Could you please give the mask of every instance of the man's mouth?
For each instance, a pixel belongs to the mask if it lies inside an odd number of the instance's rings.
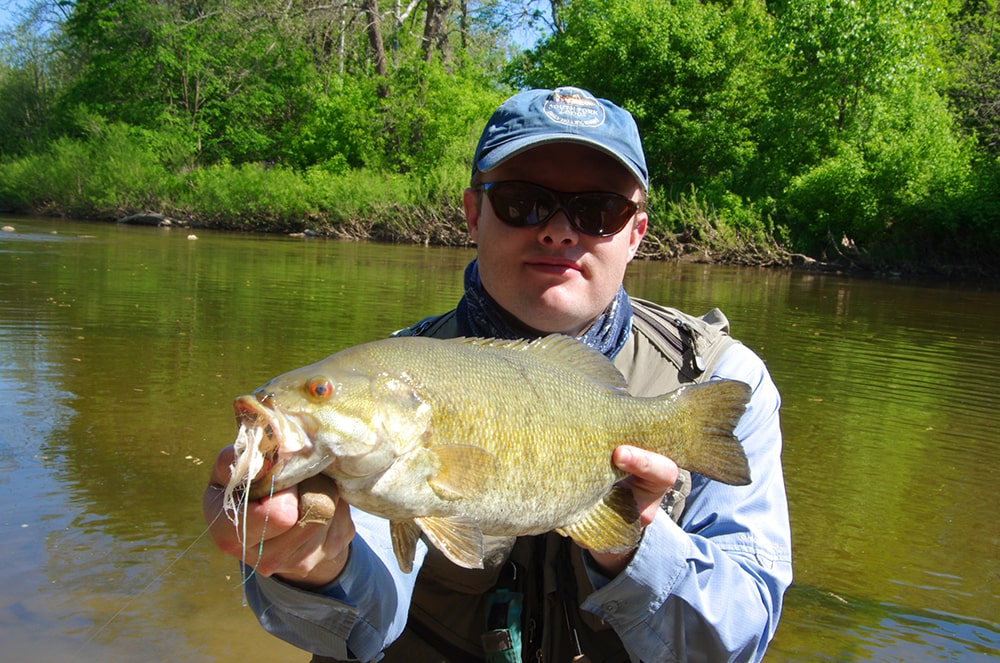
[[[557,258],[537,258],[531,259],[525,262],[529,268],[546,273],[557,274],[582,273],[581,267],[573,260]]]

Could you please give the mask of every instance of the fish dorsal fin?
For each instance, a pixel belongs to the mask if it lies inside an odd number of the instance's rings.
[[[638,509],[631,491],[623,486],[617,485],[601,501],[576,521],[556,529],[561,534],[571,538],[583,547],[599,552],[624,552],[637,546],[641,531]]]
[[[390,533],[394,553],[400,568],[405,574],[412,571],[416,548],[416,543],[420,534],[420,529],[413,520],[403,520],[401,521],[390,521]]]
[[[488,338],[462,338],[454,340],[473,345],[523,351],[532,355],[542,362],[550,363],[560,371],[574,373],[587,380],[599,384],[616,391],[627,392],[627,381],[609,359],[602,354],[575,338],[561,334],[552,334],[531,340],[523,339],[509,340]]]
[[[485,548],[483,535],[477,523],[467,516],[453,516],[451,517],[419,517],[414,520],[433,545],[455,564],[464,568],[475,569],[482,569],[485,552]]]

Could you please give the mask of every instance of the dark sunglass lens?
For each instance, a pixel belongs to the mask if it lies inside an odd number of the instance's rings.
[[[527,183],[503,182],[494,185],[487,190],[494,211],[501,220],[513,226],[518,227],[537,225],[545,221],[551,213],[553,206],[551,195],[545,190]]]
[[[585,194],[577,197],[573,204],[576,223],[582,232],[596,236],[608,236],[613,235],[620,231],[635,213],[637,208],[634,202],[623,197],[612,194]]]
[[[578,231],[592,236],[605,237],[617,234],[637,211],[637,205],[626,197],[612,193],[558,194],[543,187],[526,182],[508,181],[487,184],[483,187],[497,217],[514,228],[544,224],[561,207],[571,219],[571,223]]]

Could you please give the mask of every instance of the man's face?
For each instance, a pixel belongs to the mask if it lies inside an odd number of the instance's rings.
[[[464,207],[470,235],[478,245],[478,266],[484,288],[506,313],[539,332],[579,335],[602,313],[614,298],[622,282],[627,265],[634,256],[646,231],[648,216],[640,210],[619,233],[609,237],[595,237],[581,233],[572,227],[562,209],[540,226],[512,227],[497,218],[489,200],[481,192],[469,189],[464,194]],[[593,191],[619,193],[635,201],[640,201],[641,190],[637,181],[625,168],[603,153],[585,146],[568,143],[558,143],[534,148],[513,158],[482,176],[484,183],[517,180],[535,183],[556,191],[574,193]]]

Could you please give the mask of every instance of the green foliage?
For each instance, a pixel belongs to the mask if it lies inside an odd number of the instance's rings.
[[[909,78],[889,95],[870,99],[865,124],[847,132],[839,143],[829,148],[833,154],[792,178],[783,196],[783,221],[796,231],[804,249],[814,252],[841,243],[872,248],[882,245],[891,252],[905,246],[939,244],[941,239],[932,229],[938,223],[927,217],[927,210],[949,207],[951,201],[963,198],[969,190],[972,174],[970,168],[971,146],[959,137],[945,103],[934,91]]]
[[[730,186],[757,151],[753,131],[766,104],[764,80],[769,67],[763,56],[770,20],[760,2],[707,3],[696,0],[580,0],[570,3],[561,14],[565,30],[553,35],[512,65],[511,74],[515,82],[533,86],[578,85],[620,103],[634,114],[642,133],[653,182],[682,192],[690,186]]]
[[[988,155],[995,157],[1000,155],[1000,74],[1000,0],[966,1],[954,17],[952,30],[945,32],[942,49],[946,52],[945,66],[948,72],[947,92],[955,107],[957,117],[966,131],[975,136]]]
[[[30,13],[25,22],[14,27],[10,32],[0,33],[0,128],[0,157],[19,156],[41,148],[53,138],[52,125],[52,105],[62,83],[60,62],[49,56],[59,33],[55,27],[42,32],[38,25],[40,21],[36,13]]]
[[[296,231],[314,227],[349,236],[464,242],[458,205],[481,126],[492,109],[516,87],[578,85],[623,105],[637,117],[651,171],[652,247],[683,241],[722,256],[770,252],[776,240],[811,254],[853,252],[887,259],[953,261],[967,255],[986,265],[1000,257],[1000,165],[998,0],[732,0],[571,0],[555,3],[454,3],[437,34],[425,34],[427,3],[380,3],[386,74],[377,77],[372,46],[374,23],[354,4],[306,5],[278,0],[183,0],[173,3],[27,0],[33,18],[0,39],[0,208],[108,219],[136,211],[160,211],[187,221],[237,229]],[[550,32],[526,53],[511,50],[517,26],[546,26]],[[59,7],[70,13],[54,22],[40,21]]]
[[[333,173],[344,173],[351,169],[365,168],[405,173],[423,173],[436,170],[446,163],[468,165],[478,137],[481,123],[505,96],[504,92],[483,93],[481,74],[463,68],[448,70],[439,62],[411,61],[397,70],[389,85],[387,98],[379,99],[377,89],[382,83],[372,78],[339,78],[330,90],[317,96],[299,131],[290,138],[291,147],[289,161],[299,167],[320,166]]]
[[[650,197],[651,242],[662,244],[662,237],[672,238],[678,246],[677,254],[695,252],[714,256],[717,260],[758,264],[782,264],[788,257],[777,247],[777,238],[786,239],[782,230],[774,228],[771,222],[773,201],[758,202],[742,199],[734,194],[728,193],[721,196],[709,196],[692,185],[689,191],[663,199],[655,189]]]
[[[93,116],[88,130],[90,134],[85,141],[62,137],[52,143],[45,152],[3,164],[0,169],[0,202],[16,210],[48,211],[79,218],[101,218],[112,219],[136,212],[158,209],[166,191],[169,175],[150,150],[133,134],[128,126],[120,123],[108,124],[101,117]]]
[[[508,95],[507,90],[485,91],[486,83],[478,73],[463,70],[450,72],[438,63],[411,63],[410,67],[398,70],[391,87],[390,102],[383,107],[383,119],[387,128],[385,150],[387,160],[384,166],[402,172],[429,172],[446,162],[466,165],[467,173],[471,168],[471,160],[483,123],[496,106]]]
[[[775,36],[771,45],[772,58],[782,65],[768,81],[774,103],[761,133],[765,156],[758,168],[765,176],[760,188],[773,187],[809,167],[835,155],[842,141],[852,142],[852,137],[865,132],[871,108],[884,96],[891,96],[909,77],[925,78],[929,73],[926,67],[928,30],[938,19],[932,0],[876,0],[860,3],[843,0],[805,0],[778,4]]]
[[[301,45],[289,40],[270,16],[251,7],[222,2],[158,4],[135,0],[110,4],[99,0],[77,0],[66,24],[68,49],[79,68],[70,86],[62,94],[59,106],[65,114],[82,105],[111,120],[153,130],[179,131],[190,135],[202,161],[265,161],[280,158],[283,134],[298,121],[308,104],[308,87],[313,76],[310,55]]]
[[[0,133],[0,156],[23,154],[39,144],[44,135],[45,128],[42,116],[47,105],[46,92],[38,88],[30,71],[0,64],[0,91],[0,125],[6,129]]]
[[[315,217],[318,210],[311,186],[290,169],[279,165],[269,167],[258,164],[245,164],[234,166],[221,164],[192,170],[185,178],[187,193],[182,199],[187,209],[195,213],[200,220],[219,227],[248,230],[268,230],[301,231],[309,219]]]
[[[372,79],[338,79],[332,90],[317,93],[297,132],[290,138],[289,161],[300,168],[317,165],[330,172],[341,173],[366,166],[369,159],[379,154],[379,133],[373,129],[377,126],[375,83]]]
[[[920,255],[951,261],[966,250],[968,233],[995,244],[966,211],[970,200],[986,193],[976,185],[972,165],[976,160],[975,144],[963,137],[943,94],[941,51],[935,37],[945,32],[946,4],[929,0],[881,0],[867,4],[839,0],[807,0],[776,5],[777,20],[772,52],[782,66],[769,81],[774,106],[761,127],[761,156],[755,163],[756,182],[746,191],[753,196],[767,195],[777,200],[776,218],[790,233],[796,247],[812,254],[862,253],[875,259],[914,260]]]
[[[867,186],[869,174],[861,154],[851,145],[843,143],[838,154],[829,158],[802,174],[792,178],[784,195],[784,220],[797,231],[796,237],[808,238],[809,244],[803,247],[808,253],[824,249],[828,243],[840,240],[850,230],[852,235],[878,222],[878,211],[874,192]]]

